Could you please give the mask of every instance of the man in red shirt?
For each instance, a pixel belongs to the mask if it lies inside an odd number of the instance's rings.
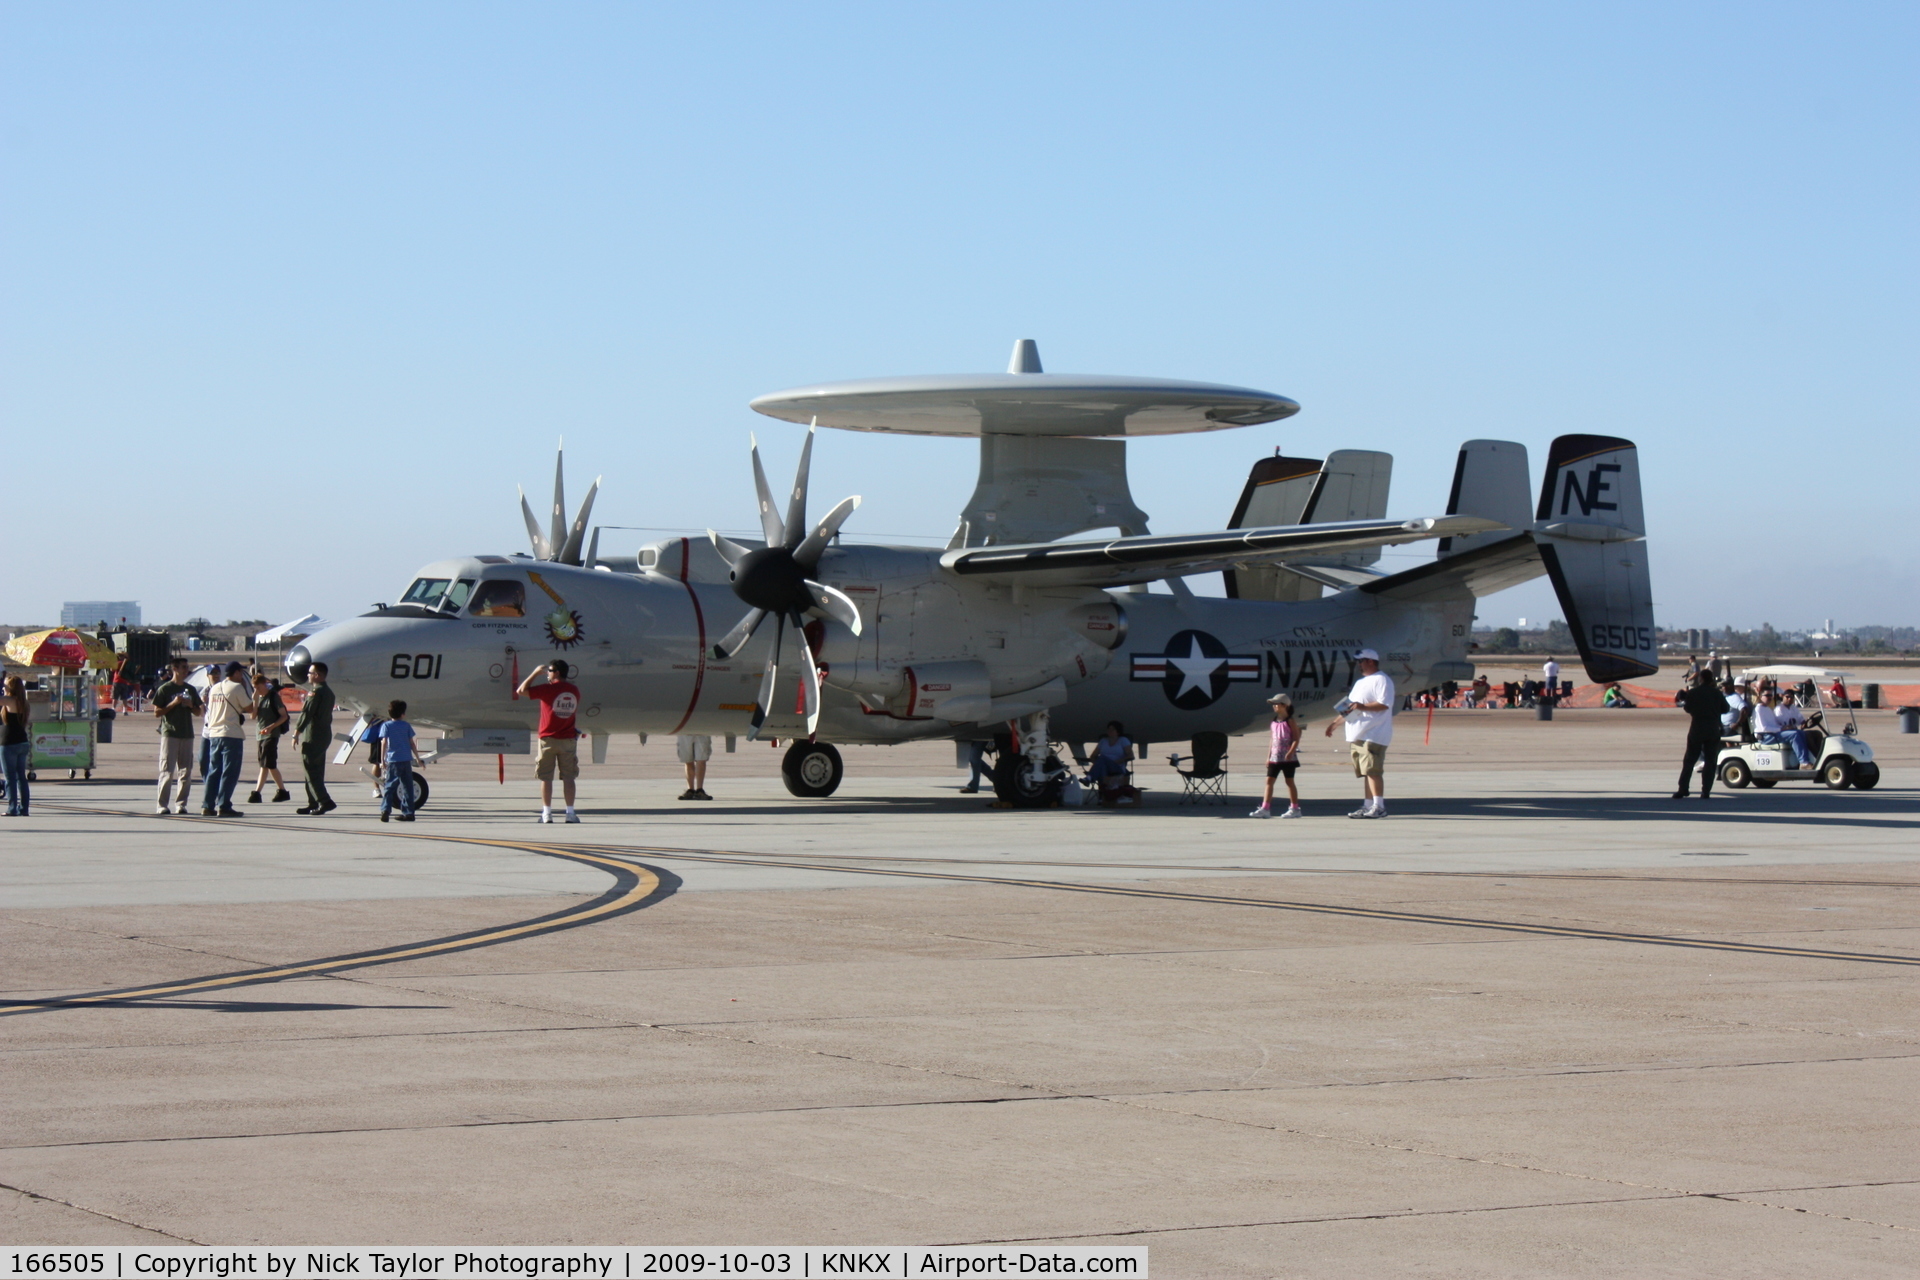
[[[542,806],[538,822],[551,823],[552,781],[557,770],[562,783],[566,823],[579,823],[575,808],[576,782],[579,771],[575,719],[580,707],[580,690],[566,678],[571,670],[566,662],[558,660],[535,668],[519,687],[517,693],[541,703],[536,774],[540,781]]]

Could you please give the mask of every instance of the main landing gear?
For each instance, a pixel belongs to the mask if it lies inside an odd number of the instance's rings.
[[[1020,739],[1017,744],[1007,735],[1001,735],[997,742],[999,750],[991,775],[996,798],[1012,808],[1050,808],[1058,805],[1070,772],[1052,749],[1049,740],[1049,713],[1043,710],[1024,718]]]
[[[844,771],[842,757],[832,744],[811,742],[803,739],[794,741],[783,757],[781,771],[784,783],[793,796],[805,798],[823,798],[832,794],[842,782]]]

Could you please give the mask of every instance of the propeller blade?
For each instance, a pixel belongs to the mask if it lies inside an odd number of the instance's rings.
[[[815,605],[830,617],[842,623],[856,636],[861,635],[863,623],[856,604],[847,595],[828,585],[808,579],[805,584],[813,596]]]
[[[577,565],[582,564],[581,551],[587,525],[596,495],[603,477],[597,476],[586,497],[562,548],[556,557],[562,564]]]
[[[806,513],[810,466],[810,456],[817,427],[817,417],[810,424],[808,435],[804,443],[790,499],[784,528],[787,538],[784,544],[791,550],[802,542],[806,525]]]
[[[563,483],[564,443],[562,439],[556,454],[556,466],[549,550],[543,558],[556,559],[566,541],[565,507]]]
[[[777,675],[784,631],[786,623],[784,616],[777,618],[777,627],[773,644],[766,666],[760,691],[752,717],[748,740],[757,739],[758,732],[764,723],[777,688]]]
[[[844,523],[861,503],[859,495],[844,500],[833,509],[806,538],[794,552],[795,561],[809,572],[817,565],[819,558]]]
[[[532,549],[536,558],[543,560],[550,558],[550,549],[545,536],[541,531],[538,523],[531,510],[523,488],[519,489],[523,514]]]
[[[712,652],[715,659],[724,660],[730,658],[746,644],[766,614],[766,610],[755,608],[750,610],[728,634],[712,646]]]
[[[774,503],[757,448],[757,439],[750,434],[750,449],[759,505],[759,512],[764,536],[768,546],[784,545],[784,527],[774,507]]]
[[[734,542],[709,528],[708,536],[716,550],[730,566],[735,565],[751,550]]]
[[[596,526],[592,532],[584,558],[583,562],[586,567],[593,568],[597,566],[600,529]]]
[[[795,614],[793,620],[799,642],[799,649],[801,657],[801,689],[804,697],[803,710],[807,733],[810,737],[816,731],[820,701],[820,686],[818,672],[811,649],[804,633],[804,623],[801,615]]]

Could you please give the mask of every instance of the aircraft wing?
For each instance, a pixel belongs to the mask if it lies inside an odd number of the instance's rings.
[[[1038,543],[956,549],[941,556],[941,566],[960,576],[1032,586],[1071,585],[1112,586],[1249,566],[1324,559],[1331,553],[1477,533],[1506,527],[1496,521],[1474,516],[1459,515],[1405,520],[1367,520],[1338,523],[1278,526],[1167,536],[1144,535],[1103,541]]]

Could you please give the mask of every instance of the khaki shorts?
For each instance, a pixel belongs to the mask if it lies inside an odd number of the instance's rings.
[[[712,754],[712,739],[710,735],[696,734],[684,734],[677,737],[677,752],[679,761],[684,764],[708,761]]]
[[[557,766],[560,779],[567,782],[579,777],[579,766],[576,739],[540,738],[536,766],[536,777],[542,781],[552,781]]]
[[[1387,746],[1365,740],[1349,743],[1356,777],[1383,777]]]

